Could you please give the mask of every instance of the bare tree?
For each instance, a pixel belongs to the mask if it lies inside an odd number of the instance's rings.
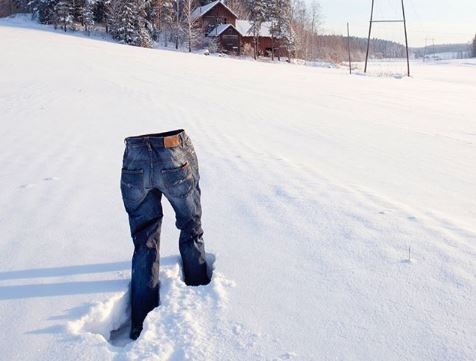
[[[292,8],[292,26],[294,30],[295,34],[295,52],[296,57],[303,59],[307,59],[308,39],[309,33],[306,28],[309,22],[306,5],[303,0],[294,0]]]
[[[227,6],[237,15],[238,19],[249,19],[250,12],[246,4],[243,0],[227,0],[226,2],[226,6]]]
[[[192,13],[196,6],[196,0],[184,0],[183,16],[186,39],[189,53],[192,51],[192,47],[196,45],[201,36],[201,30],[198,26],[197,19],[192,17]]]
[[[179,49],[179,44],[180,36],[183,31],[182,23],[181,18],[181,0],[174,0],[175,5],[174,6],[174,19],[172,27],[174,39],[175,41],[175,49]]]
[[[310,22],[310,55],[311,59],[316,59],[319,47],[319,38],[320,28],[322,23],[321,8],[320,3],[316,0],[312,0],[310,6],[310,14],[309,18]]]

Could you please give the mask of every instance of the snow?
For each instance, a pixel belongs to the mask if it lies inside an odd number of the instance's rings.
[[[253,36],[252,24],[253,23],[247,20],[241,20],[237,19],[236,22],[236,27],[239,32],[244,36]],[[263,22],[260,27],[259,32],[259,36],[264,37],[271,37],[271,34],[270,30],[271,26],[271,22]]]
[[[230,27],[233,27],[233,25],[229,24],[219,24],[209,32],[207,36],[212,37],[216,37],[220,35],[227,29]]]
[[[0,346],[4,360],[458,360],[476,360],[475,256],[476,226],[476,112],[474,106],[476,91],[475,63],[471,60],[433,64],[412,63],[413,78],[347,74],[345,67],[332,69],[248,61],[133,47],[13,25],[8,18],[0,21],[0,113],[2,148],[0,155],[0,231],[0,315],[4,331]],[[178,253],[178,236],[171,207],[165,201],[161,251],[161,306],[149,314],[139,340],[127,342],[128,289],[132,244],[118,186],[125,136],[183,128],[188,132],[199,156],[206,246],[214,276],[209,286],[186,287],[182,281]]]
[[[191,15],[192,22],[196,20],[205,14],[216,6],[217,4],[222,3],[225,7],[227,9],[233,14],[236,16],[232,10],[221,0],[217,0],[213,2],[211,2],[203,6],[198,7],[194,9]]]

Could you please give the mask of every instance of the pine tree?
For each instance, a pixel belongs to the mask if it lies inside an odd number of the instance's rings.
[[[87,0],[84,5],[83,9],[82,10],[82,17],[84,28],[89,37],[91,29],[93,27],[94,23],[94,19],[93,8],[91,2]]]
[[[43,24],[55,24],[56,16],[55,9],[56,3],[57,5],[57,0],[32,0],[28,2],[28,7],[32,8],[33,16],[38,16],[38,21]]]
[[[173,27],[175,22],[176,12],[174,4],[175,4],[175,0],[163,0],[161,10],[160,19],[159,17],[160,25],[160,32],[163,33],[164,46],[168,47],[169,38],[173,31]]]
[[[137,14],[135,23],[136,31],[137,35],[133,45],[144,47],[152,47],[153,42],[151,35],[152,27],[149,21],[147,20],[146,3],[147,0],[135,0],[135,4],[136,14]]]
[[[59,0],[55,7],[55,12],[57,17],[57,21],[62,27],[65,32],[67,31],[67,26],[72,26],[73,22],[73,10],[74,12],[73,4],[71,0]]]
[[[135,40],[136,36],[135,21],[135,9],[134,2],[130,0],[117,0],[118,4],[119,4],[117,17],[115,19],[116,23],[114,25],[115,30],[114,31],[115,37],[122,42],[126,44],[133,44]]]
[[[150,34],[150,27],[146,19],[145,4],[144,0],[114,0],[111,4],[111,33],[114,38],[125,44],[147,47],[152,47],[152,40]]]
[[[110,22],[109,15],[110,1],[108,0],[97,0],[95,1],[90,1],[90,5],[92,9],[93,15],[93,19],[95,23],[103,23],[105,26],[106,33],[110,32],[109,31],[109,20]]]
[[[292,18],[292,9],[290,0],[275,0],[270,3],[269,11],[271,22],[270,32],[271,32],[273,44],[272,59],[274,59],[274,42],[276,41],[280,46],[284,46],[288,51],[288,55],[290,51],[290,48],[294,41],[294,38],[291,24]],[[278,58],[280,61],[280,53],[278,50]]]
[[[106,7],[105,5],[104,8],[104,12],[103,16],[105,20],[106,28],[106,32],[111,34],[112,38],[117,38],[116,25],[118,25],[119,21],[119,8],[120,2],[115,0],[111,0]]]
[[[73,22],[77,22],[84,26],[83,11],[85,7],[85,0],[71,0],[73,9],[72,14],[73,18]]]
[[[151,26],[151,35],[153,40],[157,40],[160,32],[160,17],[162,4],[163,0],[146,0],[145,4],[146,20]]]
[[[262,24],[270,18],[271,4],[274,0],[246,0],[248,6],[250,10],[249,19],[252,25],[251,30],[253,35],[254,41],[254,58],[257,59],[258,53],[258,43]]]

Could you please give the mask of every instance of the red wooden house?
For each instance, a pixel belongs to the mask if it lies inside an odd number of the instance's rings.
[[[237,15],[221,0],[218,0],[195,9],[192,14],[192,20],[195,21],[202,30],[205,36],[213,38],[217,38],[220,50],[227,53],[242,54],[244,47],[248,45],[250,48],[254,48],[254,39],[252,29],[252,25],[249,21],[237,19]],[[284,55],[284,50],[281,46],[279,39],[273,38],[270,32],[270,23],[263,23],[259,32],[257,48],[259,55],[269,56],[274,49],[275,55]]]

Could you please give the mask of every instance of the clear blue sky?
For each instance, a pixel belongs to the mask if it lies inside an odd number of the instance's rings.
[[[426,41],[431,44],[433,38],[436,44],[445,43],[461,43],[470,42],[476,33],[476,0],[455,0],[451,1],[435,0],[404,0],[408,24],[409,46],[424,46]],[[351,34],[358,36],[367,36],[368,30],[368,23],[370,15],[371,0],[319,0],[322,10],[324,31],[329,33],[342,34],[346,32],[346,22],[350,22]],[[374,18],[401,18],[401,0],[375,0]],[[404,43],[402,24],[374,24],[373,36]]]

